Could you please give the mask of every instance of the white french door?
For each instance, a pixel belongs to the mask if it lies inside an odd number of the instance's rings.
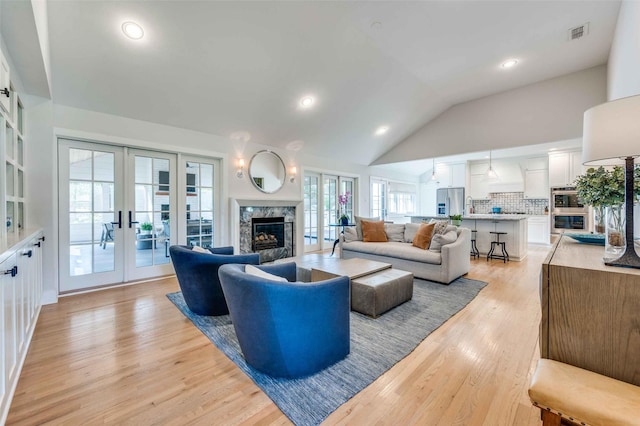
[[[372,217],[378,217],[382,220],[386,220],[388,211],[388,188],[389,186],[388,181],[376,178],[371,178],[371,185],[370,195],[371,199],[371,213]]]
[[[171,237],[170,229],[167,225],[169,217],[175,216],[176,182],[176,155],[93,143],[59,139],[59,249],[60,292],[63,293],[129,281],[171,274],[173,270],[167,250]]]
[[[321,245],[319,240],[320,228],[320,223],[319,210],[321,193],[320,188],[320,174],[306,172],[304,178],[304,251],[307,252],[321,250]]]

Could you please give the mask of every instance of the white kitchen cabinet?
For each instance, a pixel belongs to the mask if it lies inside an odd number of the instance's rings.
[[[525,159],[525,166],[526,170],[548,170],[548,165],[549,161],[548,157],[533,157]]]
[[[550,244],[550,221],[548,214],[543,216],[532,216],[528,218],[528,242],[532,244]]]
[[[460,187],[465,187],[466,167],[465,163],[459,163],[449,164],[441,163],[436,165],[436,176],[437,188]]]
[[[582,159],[582,155],[581,151],[570,151],[572,152],[553,153],[549,155],[549,184],[551,187],[564,186],[573,186],[577,176],[583,173]]]
[[[489,184],[486,173],[488,169],[488,162],[469,162],[469,179],[465,194],[475,200],[489,199]]]
[[[547,199],[550,197],[548,169],[542,169],[540,170],[525,170],[525,184],[524,197],[531,199]]]
[[[0,250],[0,328],[2,332],[0,336],[0,424],[4,424],[11,402],[11,397],[16,386],[41,307],[42,285],[42,246],[44,239],[40,230],[31,234],[25,239]]]

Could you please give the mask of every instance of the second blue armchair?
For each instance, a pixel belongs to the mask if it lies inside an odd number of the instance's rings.
[[[259,257],[257,253],[238,255],[233,255],[233,247],[211,248],[212,254],[195,252],[190,246],[172,245],[169,249],[170,254],[181,290],[186,303],[189,309],[196,314],[201,315],[214,316],[225,315],[229,313],[226,301],[219,281],[218,270],[221,265],[230,263],[259,265]]]

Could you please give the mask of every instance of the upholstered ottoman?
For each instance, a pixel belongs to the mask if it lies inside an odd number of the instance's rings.
[[[413,294],[413,273],[395,269],[388,269],[351,280],[351,310],[376,318],[387,311],[411,299]]]

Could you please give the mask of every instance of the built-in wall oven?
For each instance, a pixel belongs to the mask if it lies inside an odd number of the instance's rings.
[[[585,206],[579,199],[575,187],[555,187],[551,189],[551,233],[576,232],[589,232],[590,228],[590,212],[588,206]]]

